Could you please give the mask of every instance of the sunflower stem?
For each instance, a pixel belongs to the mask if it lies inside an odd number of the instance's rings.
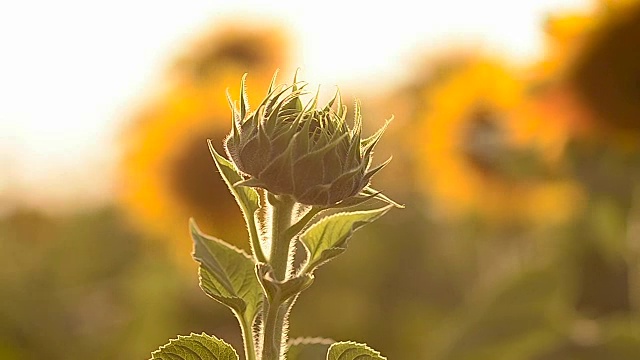
[[[295,201],[291,196],[275,196],[268,193],[268,198],[271,208],[271,233],[270,231],[271,241],[270,255],[268,261],[273,270],[275,279],[281,281],[286,281],[289,273],[288,268],[290,263],[291,247],[291,237],[286,230],[292,225],[293,213]]]
[[[252,252],[258,262],[267,263],[266,257],[264,254],[259,235],[257,229],[255,218],[252,219],[247,219],[247,224],[249,229],[249,233],[250,241]]]
[[[268,262],[272,269],[275,280],[283,282],[289,278],[291,272],[289,268],[292,261],[293,251],[291,244],[292,237],[286,231],[292,224],[295,201],[291,196],[278,196],[268,193],[268,201],[270,208],[270,227],[271,247]],[[261,360],[280,360],[282,355],[283,346],[286,342],[286,331],[284,330],[289,308],[288,303],[279,297],[266,298],[263,306],[263,318],[262,355]]]
[[[246,360],[257,360],[253,333],[251,323],[245,319],[242,315],[234,311],[239,323],[241,330],[243,340],[245,357]]]

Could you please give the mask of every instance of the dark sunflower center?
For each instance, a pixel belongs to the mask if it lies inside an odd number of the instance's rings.
[[[498,171],[499,167],[500,158],[505,151],[507,146],[505,140],[504,132],[499,125],[499,114],[488,107],[482,106],[475,109],[470,115],[470,119],[463,135],[462,148],[469,161],[482,172],[489,173]]]
[[[548,176],[548,172],[538,152],[534,149],[514,147],[509,141],[509,135],[506,129],[501,125],[504,121],[501,117],[505,115],[489,107],[483,105],[478,107],[471,113],[468,125],[463,135],[462,150],[471,165],[486,176],[498,178],[510,181],[529,181]],[[509,121],[516,121],[519,119],[513,119]]]
[[[222,44],[211,44],[210,48],[205,50],[203,54],[192,63],[193,73],[196,78],[206,78],[212,73],[222,64],[234,64],[242,69],[242,71],[249,71],[266,63],[268,59],[264,47],[258,40],[251,37],[234,39]]]
[[[612,19],[593,35],[582,55],[577,58],[569,75],[569,80],[574,86],[579,95],[598,117],[606,121],[605,125],[624,130],[640,130],[640,2],[632,10],[616,19]]]
[[[221,154],[224,150],[215,145],[223,144],[224,132],[200,132],[193,135],[177,155],[169,170],[169,182],[170,188],[180,201],[193,211],[193,215],[202,214],[207,215],[207,219],[196,219],[206,223],[215,217],[228,218],[228,214],[224,213],[236,207],[235,203],[226,186],[216,170],[207,145],[207,139],[211,139],[214,145]],[[215,214],[216,210],[222,214]]]

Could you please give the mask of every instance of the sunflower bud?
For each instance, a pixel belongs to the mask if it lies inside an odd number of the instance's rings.
[[[233,113],[232,130],[225,142],[227,153],[238,169],[249,177],[239,185],[261,187],[276,195],[290,195],[299,203],[310,205],[330,206],[361,193],[368,184],[372,176],[386,165],[388,161],[373,169],[369,169],[373,149],[382,135],[388,123],[369,138],[361,139],[362,120],[359,102],[355,106],[353,127],[349,127],[345,121],[347,109],[342,103],[339,92],[322,108],[317,107],[318,94],[303,107],[300,97],[305,94],[305,84],[294,79],[292,85],[275,86],[275,75],[266,96],[255,111],[250,111],[245,90],[245,78],[242,79],[239,105],[228,98]]]

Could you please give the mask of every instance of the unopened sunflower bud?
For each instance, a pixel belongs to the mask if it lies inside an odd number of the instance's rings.
[[[275,75],[266,97],[255,111],[250,111],[245,92],[245,79],[242,80],[239,106],[229,99],[233,115],[233,128],[225,142],[226,151],[236,167],[249,177],[241,185],[261,187],[274,194],[291,196],[299,203],[310,205],[330,206],[357,195],[367,186],[372,176],[386,165],[389,161],[369,170],[373,149],[386,129],[386,124],[369,138],[361,139],[362,120],[359,103],[356,101],[354,125],[351,129],[346,122],[346,107],[342,102],[339,92],[322,108],[318,107],[317,96],[303,107],[300,97],[306,84],[297,81],[295,76],[292,85],[274,87]]]

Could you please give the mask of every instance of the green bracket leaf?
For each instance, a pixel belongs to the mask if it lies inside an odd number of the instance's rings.
[[[290,360],[325,360],[330,347],[335,341],[330,339],[322,338],[297,338],[289,340],[288,344],[287,359]]]
[[[302,274],[283,282],[275,279],[272,274],[273,270],[269,265],[261,263],[256,265],[256,274],[270,302],[276,299],[283,303],[306,289],[313,283],[315,277],[311,274]]]
[[[303,272],[310,273],[319,266],[334,258],[342,253],[346,250],[348,239],[352,236],[353,232],[365,225],[372,222],[387,212],[393,205],[389,205],[378,209],[365,211],[343,212],[325,217],[308,228],[299,238],[307,251],[307,258]]]
[[[331,345],[328,351],[326,359],[330,360],[386,360],[386,357],[381,356],[380,353],[370,348],[366,345],[349,341],[347,342],[338,342]]]
[[[237,186],[233,185],[245,180],[232,163],[222,156],[217,153],[212,144],[211,140],[208,140],[209,148],[217,168],[226,184],[239,205],[249,228],[249,233],[251,241],[251,245],[258,261],[263,262],[267,262],[260,243],[254,216],[256,211],[260,208],[260,197],[256,190],[247,186]]]
[[[230,245],[219,239],[203,234],[192,218],[189,225],[194,243],[194,259],[201,264],[199,271],[200,275],[200,285],[204,292],[216,300],[229,307],[239,314],[251,325],[261,305],[262,299],[262,290],[254,272],[254,262],[245,252]]]
[[[222,340],[213,336],[209,336],[203,333],[201,335],[192,333],[190,336],[178,336],[178,339],[174,339],[151,354],[151,360],[239,360],[238,355],[233,347]]]

